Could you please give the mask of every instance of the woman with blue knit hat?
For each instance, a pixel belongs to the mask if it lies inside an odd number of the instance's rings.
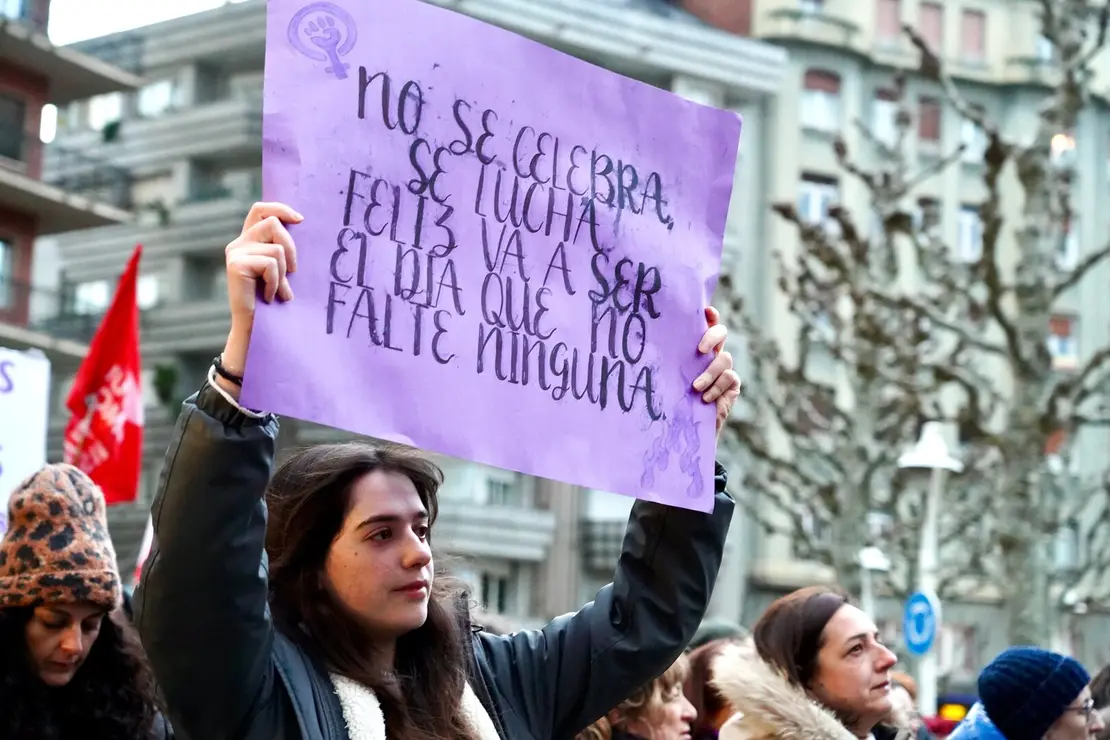
[[[1101,717],[1095,712],[1089,686],[1090,676],[1081,664],[1073,658],[1035,647],[1011,647],[995,658],[981,673],[978,679],[980,700],[948,740],[1088,740],[1101,732],[1104,726]]]

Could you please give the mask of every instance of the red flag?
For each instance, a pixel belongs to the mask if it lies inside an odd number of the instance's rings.
[[[137,294],[138,267],[142,250],[141,245],[137,245],[119,282],[112,302],[90,345],[88,353],[77,374],[66,404],[72,415],[66,429],[64,443],[64,459],[87,473],[103,489],[108,505],[133,501],[137,498],[141,468],[144,418],[142,397]]]

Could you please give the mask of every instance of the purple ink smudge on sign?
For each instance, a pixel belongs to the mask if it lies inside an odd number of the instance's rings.
[[[245,405],[520,472],[704,511],[713,507],[714,411],[689,385],[711,360],[694,349],[705,328],[704,308],[715,287],[741,126],[739,115],[689,102],[462,15],[413,0],[361,0],[348,11],[363,33],[348,76],[336,85],[313,84],[320,72],[294,44],[279,43],[300,11],[296,0],[270,0],[264,105],[264,198],[287,202],[307,217],[290,229],[298,244],[298,271],[290,277],[297,299],[290,304],[259,305],[243,391]],[[603,361],[611,370],[625,354],[625,384],[610,376],[605,407],[575,394],[590,373],[596,401]],[[616,179],[607,166],[630,181],[635,167],[634,203],[609,206]],[[617,264],[627,258],[622,274],[632,282],[614,298]],[[653,397],[632,386],[651,368]],[[591,291],[603,302],[595,337]],[[609,319],[619,321],[611,358]],[[640,196],[660,186],[660,203]],[[527,172],[538,147],[540,172]],[[360,88],[365,90],[364,118],[358,118]],[[638,280],[647,296],[631,297]],[[525,147],[514,160],[514,142]]]

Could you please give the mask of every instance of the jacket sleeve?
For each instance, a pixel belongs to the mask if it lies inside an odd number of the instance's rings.
[[[207,382],[198,394],[185,401],[168,449],[152,511],[154,538],[134,600],[136,626],[165,699],[169,721],[182,736],[212,740],[279,736],[265,727],[265,718],[277,716],[274,699],[275,671],[272,659],[273,629],[268,608],[264,494],[274,458],[278,425],[273,415],[255,415],[234,406]]]
[[[714,511],[708,514],[642,501],[634,503],[613,583],[600,590],[594,600],[576,613],[557,618],[544,628],[502,636],[480,633],[478,644],[490,669],[503,712],[516,713],[538,738],[570,738],[617,705],[637,689],[663,673],[678,658],[699,627],[713,591],[735,505],[726,490],[727,474],[718,462]]]

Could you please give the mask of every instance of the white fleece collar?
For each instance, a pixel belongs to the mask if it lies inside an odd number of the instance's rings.
[[[341,705],[350,740],[386,740],[384,715],[379,701],[373,691],[354,680],[332,673],[330,677]],[[460,710],[475,733],[474,740],[499,740],[495,726],[485,709],[467,682],[460,705]]]

